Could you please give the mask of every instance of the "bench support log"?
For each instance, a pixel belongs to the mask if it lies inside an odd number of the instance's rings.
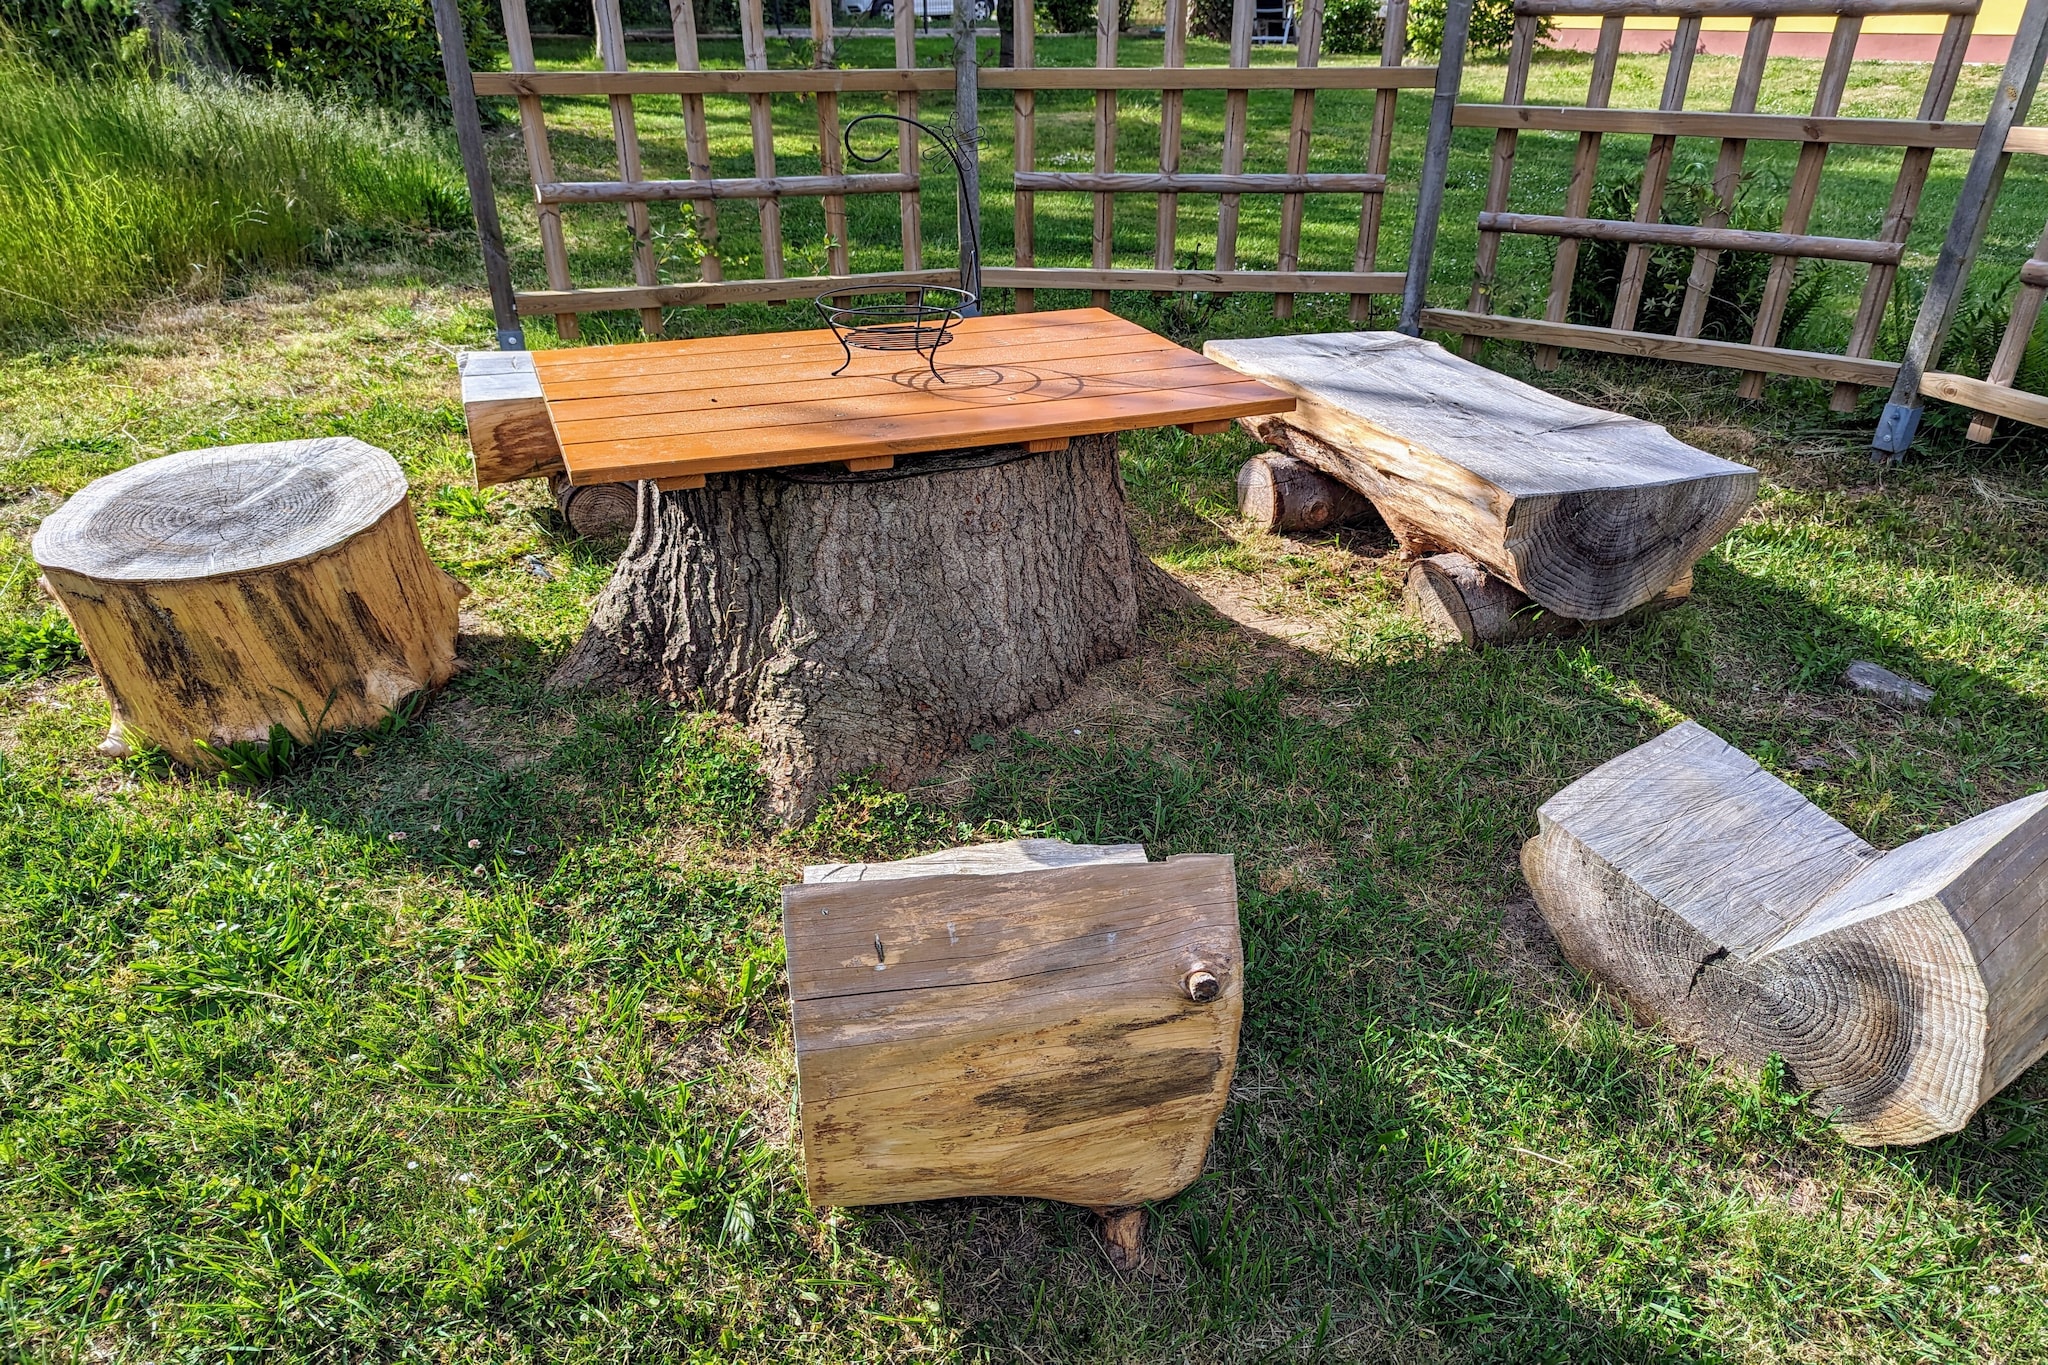
[[[1368,498],[1296,457],[1277,450],[1253,456],[1240,469],[1236,481],[1238,514],[1261,530],[1279,533],[1320,531],[1369,514],[1373,507]]]
[[[1505,645],[1532,639],[1570,636],[1590,627],[1621,625],[1686,602],[1692,589],[1690,573],[1659,596],[1619,617],[1597,622],[1581,621],[1550,612],[1464,555],[1440,554],[1420,558],[1409,568],[1404,591],[1404,608],[1432,637],[1444,643],[1478,648],[1488,645]]]

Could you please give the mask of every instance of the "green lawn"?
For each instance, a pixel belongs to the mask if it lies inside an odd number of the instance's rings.
[[[187,446],[346,432],[393,451],[412,481],[430,551],[466,583],[462,675],[410,725],[328,746],[257,786],[169,776],[96,756],[106,706],[80,664],[0,680],[0,1354],[24,1360],[757,1360],[2048,1361],[2048,1066],[2037,1067],[1956,1137],[1906,1151],[1849,1149],[1785,1086],[1726,1076],[1629,1021],[1556,958],[1514,862],[1541,800],[1591,766],[1690,716],[1740,744],[1859,833],[1885,847],[2048,784],[2048,486],[2035,436],[1968,448],[1945,417],[1905,468],[1879,477],[1864,457],[1873,413],[1831,416],[1821,386],[1786,382],[1748,406],[1725,374],[1575,358],[1540,381],[1580,400],[1641,414],[1767,475],[1758,508],[1700,568],[1694,603],[1635,629],[1473,655],[1428,644],[1399,614],[1400,566],[1383,531],[1293,541],[1253,533],[1231,515],[1231,480],[1248,440],[1149,433],[1126,443],[1125,475],[1144,546],[1214,607],[1151,620],[1138,655],[1100,671],[1071,703],[967,754],[911,798],[851,785],[801,830],[767,825],[743,739],[710,717],[621,697],[555,695],[544,686],[619,546],[569,540],[533,485],[456,498],[469,473],[451,349],[490,344],[473,240],[429,232],[322,269],[243,277],[223,302],[167,301],[117,325],[7,342],[0,361],[0,647],[46,620],[26,542],[37,520],[98,473]],[[995,1199],[817,1213],[804,1207],[775,893],[808,860],[898,855],[1024,832],[1236,854],[1249,969],[1241,1071],[1205,1175],[1154,1212],[1150,1268],[1129,1279],[1110,1271],[1079,1209]],[[1260,299],[1215,306],[1118,295],[1119,309],[1185,339],[1271,329]],[[1459,145],[1436,297],[1459,297],[1485,138]],[[1934,707],[1903,717],[1845,695],[1837,675],[1863,657],[1932,683]],[[626,282],[621,214],[576,218],[580,283]],[[515,145],[499,136],[500,182],[524,280],[540,278]],[[2014,186],[1992,242],[2018,257],[2048,209],[2039,180]],[[1820,231],[1853,231],[1890,190],[1880,166],[1829,201]],[[564,109],[563,167],[603,165],[598,113]],[[673,314],[675,330],[790,325],[794,309]],[[1926,261],[1961,163],[1943,158],[1914,249]],[[721,161],[746,163],[741,116],[720,113]],[[1880,67],[1858,89],[1871,108],[1908,102]],[[1342,303],[1307,299],[1293,327],[1338,326]],[[661,113],[645,100],[650,165],[662,169]],[[1788,63],[1776,102],[1796,108],[1801,68]],[[1488,361],[1527,378],[1523,353],[1501,347]],[[863,267],[894,259],[855,228]],[[789,170],[808,111],[788,111]],[[1540,68],[1560,98],[1574,62]],[[733,245],[752,214],[724,212]]]

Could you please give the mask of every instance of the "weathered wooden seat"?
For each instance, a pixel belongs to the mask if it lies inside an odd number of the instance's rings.
[[[1544,916],[1571,961],[1684,1042],[1754,1068],[1776,1055],[1852,1143],[1914,1143],[1960,1129],[1978,1108],[2048,1051],[2048,793],[2022,798],[1888,852],[1877,851],[1740,751],[1688,721],[1583,776],[1540,807],[1540,833],[1523,848],[1522,865]]]
[[[1396,333],[1366,332],[1215,341],[1205,347],[1207,356],[1296,397],[1293,414],[1245,420],[1259,437],[1367,495],[1411,555],[1463,554],[1550,612],[1579,621],[1612,620],[1688,581],[1694,562],[1735,524],[1754,497],[1756,471],[1700,451],[1650,422],[1573,403],[1454,356],[1434,343]]]

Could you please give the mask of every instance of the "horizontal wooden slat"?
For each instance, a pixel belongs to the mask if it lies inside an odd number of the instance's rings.
[[[617,442],[602,456],[565,451],[572,483],[609,482],[682,473],[761,468],[887,454],[897,455],[1172,425],[1291,410],[1294,399],[1249,381],[1197,388],[1117,394],[1007,407],[780,428],[751,435],[745,446],[701,458],[679,458],[674,437]]]
[[[2005,145],[2005,151],[2048,155],[2048,128],[2034,127],[2016,127],[2009,130]]]
[[[1364,173],[1313,173],[1296,175],[1279,173],[1243,173],[1232,175],[1197,173],[1109,173],[1019,172],[1013,177],[1015,189],[1038,191],[1072,191],[1106,193],[1296,193],[1383,194],[1387,179],[1384,175]]]
[[[555,291],[522,291],[515,296],[520,314],[529,316],[722,303],[783,301],[811,297],[841,289],[854,292],[922,284],[958,286],[958,270],[909,271],[846,276],[819,276],[651,286],[627,286]]]
[[[2030,259],[2022,264],[2019,273],[2019,280],[2021,284],[2034,287],[2048,287],[2048,261],[2037,259]]]
[[[996,287],[1159,290],[1227,292],[1399,294],[1405,285],[1405,274],[1389,272],[1299,272],[1253,271],[1203,272],[1182,271],[988,267],[982,271],[983,284]]]
[[[2048,427],[2048,398],[2019,390],[1960,375],[1937,371],[1925,373],[1922,378],[1921,392],[1974,410],[2029,423],[2036,426]]]
[[[1572,17],[1602,17],[1618,15],[1630,18],[1736,17],[1786,17],[1978,14],[1981,0],[1515,0],[1515,14]]]
[[[1617,134],[1639,134],[1897,147],[1974,148],[1981,133],[1981,124],[1914,120],[1593,108],[1566,106],[1459,104],[1454,113],[1455,127]]]
[[[1355,90],[1432,88],[1435,82],[1434,66],[1331,66],[1308,68],[1275,66],[1248,68],[1214,67],[1156,68],[1053,67],[983,69],[978,79],[982,89],[1043,90]]]
[[[742,334],[656,342],[558,348],[529,353],[552,394],[562,385],[603,378],[615,384],[615,392],[635,391],[641,377],[665,378],[685,369],[691,376],[717,374],[739,365],[767,369],[782,365],[807,364],[828,353],[837,359],[842,354],[830,331],[818,325],[811,330]],[[946,354],[977,357],[990,350],[1029,355],[1046,348],[1065,348],[1068,353],[1095,354],[1123,343],[1179,350],[1171,342],[1117,318],[1101,318],[1083,309],[1053,313],[987,315],[955,329]]]
[[[918,185],[917,174],[884,173],[866,174],[675,180],[563,182],[535,185],[536,200],[542,204],[767,199],[848,194],[916,192]]]
[[[728,361],[691,362],[687,388],[676,384],[677,364],[636,373],[549,371],[546,390],[558,421],[587,419],[595,411],[617,414],[744,407],[766,401],[799,401],[816,393],[816,381],[811,379],[812,394],[790,387],[790,374],[829,374],[847,358],[837,343],[829,340],[772,351],[745,351]],[[1156,338],[1149,344],[1115,335],[1064,336],[1057,342],[1022,340],[974,349],[951,346],[941,349],[941,365],[950,379],[978,389],[996,376],[970,373],[985,366],[1011,374],[1029,366],[1035,373],[1071,377],[1173,367],[1193,353]],[[872,353],[857,351],[847,373],[832,380],[835,392],[866,393],[878,382],[902,386],[893,373],[878,378],[872,371]],[[763,398],[771,390],[781,397]]]
[[[1729,342],[1690,339],[1576,324],[1544,322],[1456,310],[1426,309],[1422,316],[1422,326],[1466,334],[1574,348],[1883,387],[1890,386],[1898,366],[1889,362]]]
[[[1479,230],[1556,237],[1758,252],[1774,255],[1895,265],[1903,258],[1904,244],[1840,238],[1656,223],[1644,223],[1508,213],[1481,213],[1478,218]]]
[[[810,379],[734,392],[730,397],[682,408],[654,407],[658,400],[648,394],[632,400],[598,399],[549,403],[558,437],[571,457],[594,446],[667,438],[704,442],[728,433],[745,432],[750,445],[770,438],[778,429],[834,423],[860,424],[904,415],[905,391],[900,373],[861,374],[859,366],[873,357],[856,351],[854,365],[827,388]],[[940,367],[956,376],[944,382],[924,376],[918,417],[936,419],[953,412],[983,412],[992,406],[1018,420],[1037,405],[1094,401],[1113,396],[1206,389],[1235,380],[1198,355],[1189,353],[1171,363],[1128,363],[1068,368],[1056,364],[1003,366],[996,384],[958,382],[982,377],[942,359]]]
[[[550,96],[700,94],[789,94],[835,92],[951,91],[954,82],[951,71],[941,68],[915,69],[856,69],[641,71],[476,72],[473,77],[478,95],[527,95]]]

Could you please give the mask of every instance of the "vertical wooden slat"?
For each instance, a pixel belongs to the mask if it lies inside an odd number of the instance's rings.
[[[451,116],[470,196],[494,317],[497,344],[501,350],[524,350],[525,346],[482,128],[462,18],[455,0],[431,0],[432,15],[440,41],[443,70],[449,93]]]
[[[921,200],[917,190],[902,192],[899,199],[903,268],[908,271],[922,270]],[[911,3],[897,4],[893,14],[895,63],[899,69],[914,69],[917,64],[915,40],[915,15]],[[917,130],[907,125],[898,124],[898,168],[902,173],[917,174],[920,170],[921,152]],[[896,98],[897,113],[906,118],[916,118],[918,111],[918,95],[913,91],[901,91]]]
[[[1677,138],[1673,136],[1654,136],[1647,152],[1635,216],[1637,223],[1653,224],[1660,220]],[[1680,17],[1670,54],[1659,109],[1676,111],[1683,108],[1693,61],[1699,46],[1700,16]],[[1634,330],[1651,257],[1651,248],[1639,243],[1627,247],[1611,324],[1615,330]]]
[[[1160,169],[1163,174],[1176,174],[1180,168],[1184,91],[1164,89],[1161,93]],[[1175,269],[1178,219],[1178,195],[1168,193],[1158,196],[1154,266],[1162,271]],[[1166,0],[1163,64],[1167,69],[1185,67],[1188,20],[1188,0]]]
[[[1035,92],[1017,89],[1014,93],[1014,160],[1017,171],[1035,171]],[[1034,194],[1018,189],[1014,194],[1014,263],[1022,269],[1035,265],[1034,222]],[[1031,69],[1035,61],[1035,29],[1034,0],[1013,0],[1014,24],[1014,59],[1018,69]],[[1015,296],[1015,310],[1023,314],[1035,311],[1035,290],[1019,288]]]
[[[1949,20],[1929,75],[1918,117],[1924,121],[1944,118],[1965,56],[1975,15],[1953,15]],[[1933,148],[1909,148],[1904,151],[1898,180],[1877,240],[1904,243],[1911,231],[1932,161]],[[1897,273],[1897,265],[1873,265],[1869,268],[1845,354],[1854,357],[1868,357],[1875,347]],[[1860,386],[1844,383],[1837,385],[1829,399],[1832,411],[1852,412],[1860,396]]]
[[[2022,284],[2016,295],[2008,324],[1986,378],[1989,383],[2009,387],[2013,384],[2041,312],[2044,298],[2048,291],[2044,286]],[[1995,434],[1997,419],[1995,415],[1980,413],[1974,416],[1968,431],[1968,440],[1981,443],[1990,441]],[[2033,252],[2034,261],[2048,261],[2048,229],[2045,229]]]
[[[1117,123],[1117,93],[1113,90],[1097,90],[1094,96],[1094,169],[1100,175],[1114,172]],[[1114,195],[1098,192],[1093,200],[1092,263],[1097,270],[1111,269],[1114,215]],[[1103,0],[1097,5],[1096,67],[1115,67],[1120,6],[1112,0]],[[1110,301],[1109,290],[1095,290],[1090,297],[1094,306],[1106,308]]]
[[[632,96],[616,94],[608,96],[621,180],[635,183],[643,179]],[[594,0],[598,47],[602,63],[606,72],[625,72],[628,66],[619,0]],[[649,209],[645,201],[625,204],[626,217],[633,242],[633,264],[636,283],[651,287],[659,282],[652,245]],[[650,337],[661,333],[663,321],[661,308],[640,309],[642,331]]]
[[[1375,92],[1365,171],[1385,175],[1390,168],[1393,136],[1398,112],[1399,91],[1390,89]],[[1359,237],[1353,264],[1354,271],[1365,272],[1377,269],[1378,246],[1384,214],[1385,196],[1381,194],[1362,195]],[[1404,63],[1407,0],[1390,0],[1386,6],[1381,65],[1398,67]],[[1350,320],[1358,324],[1370,321],[1372,295],[1352,295],[1350,303]]]
[[[517,102],[529,173],[535,184],[551,183],[556,180],[541,98],[535,95],[520,95]],[[551,292],[572,289],[562,222],[558,207],[542,203],[537,209],[546,275]],[[501,0],[510,66],[514,72],[532,72],[537,70],[525,0]],[[565,340],[575,340],[580,332],[576,314],[556,315],[557,333]]]
[[[1313,125],[1315,91],[1298,89],[1293,95],[1286,163],[1289,174],[1307,173]],[[1324,17],[1324,0],[1300,0],[1296,22],[1297,68],[1313,68],[1318,64]],[[1277,258],[1279,271],[1290,272],[1298,268],[1304,197],[1297,194],[1283,195]],[[1292,318],[1295,298],[1290,294],[1276,294],[1273,305],[1275,318]]]
[[[1406,336],[1420,336],[1442,211],[1457,106],[1462,88],[1463,64],[1475,0],[1446,0],[1440,53],[1435,73],[1424,143],[1414,221],[1396,326]],[[1516,43],[1525,73],[1534,39],[1533,22],[1526,34],[1517,25]]]
[[[758,178],[772,178],[776,175],[771,96],[766,94],[748,95],[755,173]],[[758,201],[764,279],[785,279],[780,206],[779,201],[771,198]],[[744,65],[748,70],[766,70],[765,30],[761,0],[739,0]]]
[[[1606,108],[1610,102],[1625,20],[1621,15],[1603,18],[1589,81],[1586,108]],[[1597,179],[1601,134],[1582,132],[1576,149],[1573,170],[1567,189],[1564,216],[1582,218],[1588,215]],[[1547,321],[1560,322],[1567,320],[1580,243],[1577,239],[1565,238],[1558,241],[1545,313]],[[1559,347],[1541,345],[1533,350],[1533,365],[1540,370],[1554,370],[1559,364]]]
[[[1524,102],[1537,29],[1537,16],[1523,15],[1515,19],[1502,103],[1517,104]],[[1496,135],[1484,205],[1486,212],[1505,212],[1507,207],[1518,134],[1512,129],[1500,129]],[[1478,234],[1473,285],[1468,306],[1471,312],[1491,313],[1492,297],[1501,233],[1483,231]],[[1466,336],[1461,349],[1466,359],[1476,359],[1483,348],[1483,339],[1475,335]]]
[[[1754,113],[1777,21],[1773,16],[1752,17],[1730,104],[1731,113]],[[1712,181],[1714,205],[1703,218],[1703,226],[1719,228],[1729,225],[1739,192],[1747,140],[1730,138],[1722,140]],[[1696,250],[1677,329],[1678,337],[1698,337],[1703,327],[1721,252],[1703,249]]]
[[[837,92],[819,90],[815,95],[820,144],[820,166],[822,174],[829,176],[844,175],[845,167]],[[827,195],[823,201],[828,247],[828,272],[837,275],[851,274],[846,198],[842,195]],[[835,0],[811,0],[814,69],[827,70],[833,65],[834,53],[833,25]]]
[[[1838,17],[1813,106],[1816,117],[1831,117],[1838,113],[1862,24],[1861,16]],[[1789,192],[1781,231],[1790,234],[1804,234],[1808,227],[1829,148],[1823,141],[1802,144]],[[1799,262],[1796,257],[1776,257],[1771,268],[1752,335],[1753,345],[1774,346]],[[1763,396],[1766,377],[1762,372],[1745,372],[1737,391],[1742,398],[1755,399]]]
[[[1244,90],[1226,91],[1224,137],[1222,151],[1222,174],[1231,175],[1242,173],[1246,154],[1249,91]],[[1216,268],[1219,272],[1237,269],[1237,242],[1241,202],[1237,195],[1224,195],[1219,198]],[[1231,68],[1243,69],[1249,66],[1255,0],[1234,0],[1229,59]]]
[[[702,95],[681,95],[680,99],[685,126],[685,140],[691,178],[701,180],[713,179],[708,142],[708,128]],[[689,71],[702,69],[693,0],[670,0],[672,27],[678,70]],[[721,261],[717,255],[718,225],[715,201],[703,200],[694,204],[697,233],[705,254],[700,264],[701,279],[710,283],[724,279]]]

